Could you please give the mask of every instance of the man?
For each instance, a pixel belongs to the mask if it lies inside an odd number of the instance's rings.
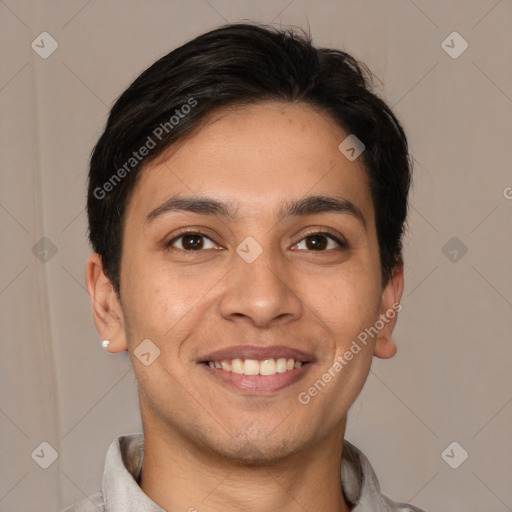
[[[357,448],[344,439],[348,410],[362,389],[374,357],[391,358],[397,350],[392,337],[403,287],[402,241],[411,171],[406,138],[401,126],[386,104],[370,91],[370,72],[345,52],[314,48],[308,36],[249,24],[233,24],[204,34],[166,55],[141,74],[116,102],[91,158],[88,201],[90,238],[94,251],[87,262],[86,279],[96,325],[106,350],[114,354],[128,349],[137,381],[143,432],[115,438],[107,453],[102,491],[67,511],[152,511],[407,511],[420,509],[384,497],[370,463]]]

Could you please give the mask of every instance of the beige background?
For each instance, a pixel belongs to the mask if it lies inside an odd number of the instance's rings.
[[[398,355],[390,361],[376,360],[364,390],[351,412],[347,437],[366,453],[377,471],[384,492],[396,500],[410,501],[430,512],[512,510],[512,389],[510,320],[512,316],[512,165],[512,71],[512,4],[511,0],[451,1],[412,1],[212,0],[162,1],[6,0],[0,3],[1,64],[0,89],[1,140],[0,209],[0,318],[1,322],[0,383],[0,511],[55,511],[100,489],[105,450],[115,436],[141,430],[134,381],[127,353],[111,356],[100,349],[84,285],[84,266],[89,251],[86,239],[85,190],[89,154],[105,123],[108,110],[116,98],[145,67],[181,43],[219,24],[246,19],[310,27],[316,45],[344,48],[368,64],[383,82],[380,92],[394,108],[407,130],[416,163],[409,233],[406,242],[406,287],[397,331]],[[30,455],[44,440],[54,447],[59,457],[48,469],[42,469]],[[455,440],[470,454],[458,469],[452,469],[440,454]],[[30,46],[42,31],[50,32],[59,48],[44,60]],[[470,44],[467,50],[455,60],[440,45],[455,30]],[[31,249],[43,236],[51,240],[58,252],[44,254]],[[455,448],[450,460],[459,460],[461,449]],[[444,247],[455,236],[459,245]]]

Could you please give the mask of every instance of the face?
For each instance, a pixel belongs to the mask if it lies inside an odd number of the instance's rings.
[[[389,337],[394,321],[387,322],[376,337],[358,343],[360,350],[349,359],[344,356],[353,346],[353,342],[400,298],[401,289],[395,276],[383,290],[374,214],[367,178],[359,160],[349,161],[337,148],[348,135],[328,116],[302,104],[267,103],[219,112],[193,136],[181,142],[156,163],[144,170],[126,209],[121,275],[119,318],[125,329],[113,342],[114,351],[128,349],[139,386],[141,411],[144,427],[174,433],[192,443],[228,457],[250,460],[278,458],[314,445],[316,441],[343,430],[347,413],[365,382],[373,355],[390,358],[395,348]],[[140,343],[151,339],[146,360],[147,366],[136,355]],[[340,371],[334,362],[345,361]]]

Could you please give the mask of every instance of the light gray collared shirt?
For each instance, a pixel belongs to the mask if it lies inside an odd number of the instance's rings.
[[[139,488],[139,483],[143,461],[144,449],[144,440],[142,432],[117,437],[111,444],[106,454],[105,465],[102,483],[102,490],[83,500],[67,508],[62,512],[166,512],[154,502]],[[425,512],[418,508],[404,503],[394,502],[382,494],[376,475],[369,461],[361,451],[345,439],[343,446],[341,469],[341,479],[343,491],[347,500],[352,506],[351,512]]]

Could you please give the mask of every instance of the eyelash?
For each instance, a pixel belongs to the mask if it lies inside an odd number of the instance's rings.
[[[172,247],[172,244],[184,236],[189,235],[197,235],[205,238],[215,243],[209,236],[201,232],[193,230],[188,230],[180,233],[175,237],[164,245],[169,249],[176,249],[180,251],[189,253],[196,252],[205,252],[202,250],[198,250],[198,251],[182,249]],[[334,241],[339,245],[342,250],[348,248],[348,244],[343,240],[341,240],[332,234],[328,232],[324,231],[314,231],[305,234],[297,243],[301,242],[305,239],[309,237],[321,235]],[[316,251],[312,250],[310,252],[326,252],[327,250]]]

